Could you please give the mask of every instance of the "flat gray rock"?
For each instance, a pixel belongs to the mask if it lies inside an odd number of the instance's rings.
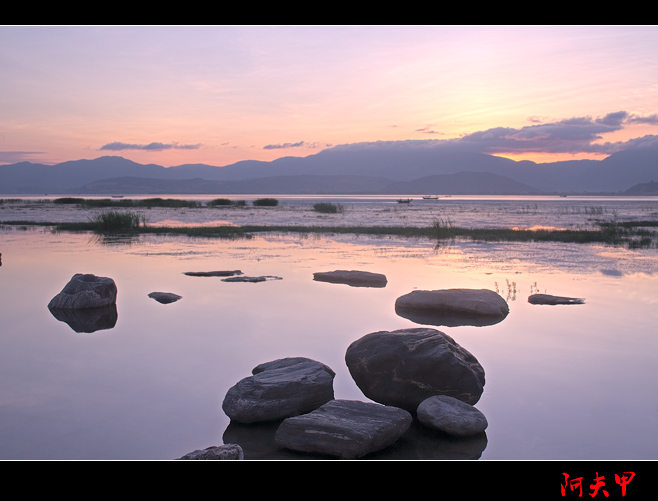
[[[336,270],[328,272],[317,272],[313,274],[314,280],[319,281],[332,283],[345,284],[354,287],[377,287],[379,288],[387,286],[387,280],[386,276],[382,274],[355,270]]]
[[[240,275],[243,273],[239,270],[234,270],[232,271],[218,271],[196,272],[184,272],[184,274],[189,276],[204,277],[226,277]]]
[[[262,282],[270,280],[281,280],[281,277],[271,276],[236,276],[222,279],[223,282],[238,282],[255,283]]]
[[[470,405],[452,397],[444,395],[438,395],[427,398],[419,405],[417,411],[417,418],[425,426],[439,430],[454,436],[471,436],[482,432],[487,428],[488,424],[486,418],[482,412]]]
[[[251,423],[281,419],[312,411],[334,398],[333,381],[335,375],[334,371],[322,363],[302,357],[280,359],[257,366],[252,371],[253,375],[243,379],[228,390],[222,405],[224,412],[233,420],[243,423]]]
[[[509,308],[507,302],[496,292],[485,289],[445,289],[441,290],[417,290],[402,296],[396,300],[395,307],[397,312],[428,312],[449,314],[456,314],[497,319],[503,319],[509,314]]]
[[[579,304],[584,304],[585,300],[581,298],[574,298],[570,297],[556,296],[545,294],[534,294],[528,297],[528,302],[532,304],[545,305],[556,305]]]
[[[244,460],[244,454],[242,448],[236,444],[225,444],[227,445],[216,446],[212,446],[205,449],[197,450],[182,456],[179,460]]]
[[[346,352],[345,359],[350,373],[356,384],[366,397],[381,404],[399,407],[414,413],[421,402],[430,396],[444,394],[475,405],[482,394],[485,382],[484,369],[473,355],[454,341],[451,337],[435,329],[429,328],[416,328],[391,331],[383,331],[367,334],[350,345]]]
[[[152,292],[147,295],[151,298],[162,304],[167,304],[175,302],[181,299],[183,297],[176,294],[165,292]]]
[[[301,452],[325,454],[345,459],[355,459],[383,449],[395,443],[408,429],[413,421],[410,413],[402,409],[366,402],[347,400],[332,400],[316,410],[303,415],[285,419],[278,428],[275,437],[276,443],[284,447]]]
[[[117,288],[115,283],[111,278],[105,277],[100,277],[93,274],[75,274],[58,295],[52,298],[48,305],[48,309],[77,309],[100,308],[110,306],[116,304]]]

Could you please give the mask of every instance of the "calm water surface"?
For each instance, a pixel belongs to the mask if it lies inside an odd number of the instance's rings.
[[[476,406],[490,422],[484,440],[460,442],[422,440],[422,445],[406,444],[384,458],[421,459],[453,458],[508,459],[658,459],[658,342],[656,331],[658,251],[626,249],[594,245],[437,243],[393,238],[261,236],[246,240],[214,240],[148,236],[125,240],[104,240],[89,234],[55,234],[45,229],[0,229],[0,318],[0,459],[172,459],[199,448],[238,441],[259,451],[251,457],[267,457],[266,445],[252,445],[260,434],[233,427],[220,407],[226,391],[260,363],[288,356],[304,356],[323,362],[335,370],[335,398],[367,400],[352,381],[343,359],[349,343],[370,332],[420,326],[394,313],[395,298],[414,289],[485,288],[497,291],[510,305],[510,315],[499,324],[482,327],[431,326],[448,334],[478,358],[486,373],[485,391]],[[656,217],[655,200],[593,201],[550,207],[534,200],[497,200],[484,202],[456,201],[450,216],[456,222],[490,217],[498,206],[511,223],[530,225],[586,225],[592,214],[632,218]],[[115,327],[88,333],[78,332],[49,313],[47,304],[76,272],[113,277],[118,286],[117,319]],[[251,222],[299,219],[332,220],[300,208],[309,201],[295,201],[267,212],[249,209],[200,215],[204,211],[152,212],[152,221],[176,220],[182,224],[205,224],[204,218],[238,224],[252,212]],[[403,210],[391,199],[371,206],[355,199],[335,219],[414,221],[437,218],[437,208]],[[378,290],[312,281],[314,272],[335,269],[359,269],[387,274],[388,285]],[[217,278],[189,277],[184,272],[226,269],[282,278],[259,283],[226,283]],[[586,298],[583,306],[530,306],[526,297],[535,292]],[[46,209],[63,218],[85,218],[83,212],[51,207],[39,210],[3,204],[0,220],[9,220],[15,211],[43,218]],[[184,298],[166,306],[146,296],[153,291],[175,292]]]

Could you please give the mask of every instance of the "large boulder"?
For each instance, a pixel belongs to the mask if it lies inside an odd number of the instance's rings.
[[[354,287],[374,287],[381,288],[386,286],[387,282],[386,276],[382,274],[370,272],[354,270],[337,270],[328,272],[317,272],[313,274],[315,281],[319,281],[332,283],[345,284]]]
[[[319,362],[301,357],[281,359],[259,365],[252,370],[253,375],[243,379],[228,390],[222,405],[224,412],[233,420],[244,423],[251,423],[281,419],[312,411],[334,398],[333,383],[335,372],[327,366]]]
[[[349,400],[332,400],[311,413],[285,419],[276,431],[275,440],[281,446],[301,452],[325,454],[345,459],[355,459],[385,448],[394,443],[405,433],[412,423],[412,415],[403,409],[371,403]]]
[[[395,309],[398,314],[415,322],[436,325],[456,326],[461,325],[490,325],[501,321],[509,314],[509,308],[507,302],[498,294],[493,291],[485,289],[445,289],[441,290],[416,290],[400,297],[396,300]]]
[[[424,425],[430,428],[436,429],[455,436],[471,436],[482,432],[487,428],[488,423],[483,413],[474,407],[462,401],[446,395],[436,395],[426,399],[418,406],[417,415],[418,420]]]
[[[48,305],[49,309],[81,309],[106,307],[116,303],[117,289],[115,282],[111,278],[105,277],[100,277],[93,274],[75,274],[72,278],[65,286],[60,293],[53,298]]]
[[[414,413],[421,402],[430,396],[445,394],[473,405],[478,401],[483,391],[485,380],[484,370],[475,357],[446,334],[431,328],[414,328],[391,331],[383,331],[367,334],[350,345],[346,352],[345,359],[350,373],[357,385],[368,398],[381,404],[399,407]]]

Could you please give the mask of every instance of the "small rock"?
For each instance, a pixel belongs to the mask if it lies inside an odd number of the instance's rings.
[[[253,375],[243,379],[228,390],[222,405],[224,412],[233,420],[244,423],[249,423],[282,419],[312,411],[334,398],[333,383],[335,372],[327,366],[319,362],[301,357],[281,359],[259,365],[252,370]]]
[[[238,276],[222,279],[222,281],[227,282],[243,282],[256,283],[265,281],[270,280],[281,280],[281,277],[271,276],[260,276],[256,277],[246,276]]]
[[[381,450],[396,442],[407,430],[412,422],[412,415],[405,410],[373,403],[345,400],[332,400],[315,410],[306,414],[285,419],[278,428],[274,440],[283,447],[302,452],[326,454],[345,459],[353,459],[362,457],[369,453]]]
[[[314,280],[324,282],[346,284],[353,287],[384,287],[388,284],[386,276],[382,274],[363,271],[351,270],[337,270],[329,272],[317,272],[313,274]]]
[[[148,297],[154,299],[160,303],[164,304],[168,304],[179,300],[183,297],[176,294],[165,292],[153,292],[148,294]]]
[[[471,436],[482,432],[487,428],[488,424],[486,418],[482,412],[470,405],[452,397],[444,395],[436,395],[426,399],[418,406],[417,413],[418,420],[427,427],[434,428],[454,436]]]
[[[197,450],[182,456],[179,460],[244,460],[244,454],[242,448],[236,444],[225,444],[227,445],[213,446],[201,450]]]
[[[532,304],[547,305],[579,304],[584,304],[585,300],[581,298],[564,297],[560,296],[556,296],[545,294],[534,294],[528,297],[528,302]]]
[[[206,277],[225,277],[237,275],[241,275],[243,273],[239,270],[235,270],[231,271],[220,271],[198,272],[185,272],[184,274],[189,276]]]
[[[53,297],[48,306],[49,309],[78,309],[97,308],[109,306],[116,303],[117,289],[115,282],[111,278],[105,277],[100,277],[93,274],[75,274],[72,278],[65,286],[60,293]]]

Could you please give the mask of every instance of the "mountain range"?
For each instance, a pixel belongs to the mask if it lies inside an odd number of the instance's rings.
[[[619,194],[635,189],[641,184],[649,186],[658,178],[658,147],[619,151],[602,160],[576,160],[546,163],[512,160],[485,154],[446,151],[440,148],[431,148],[422,143],[401,141],[337,146],[306,157],[284,157],[271,161],[243,161],[224,166],[190,164],[168,167],[152,164],[140,164],[118,156],[102,156],[95,159],[69,161],[53,165],[24,162],[0,166],[0,193],[5,194],[320,194],[596,194],[602,193]]]

